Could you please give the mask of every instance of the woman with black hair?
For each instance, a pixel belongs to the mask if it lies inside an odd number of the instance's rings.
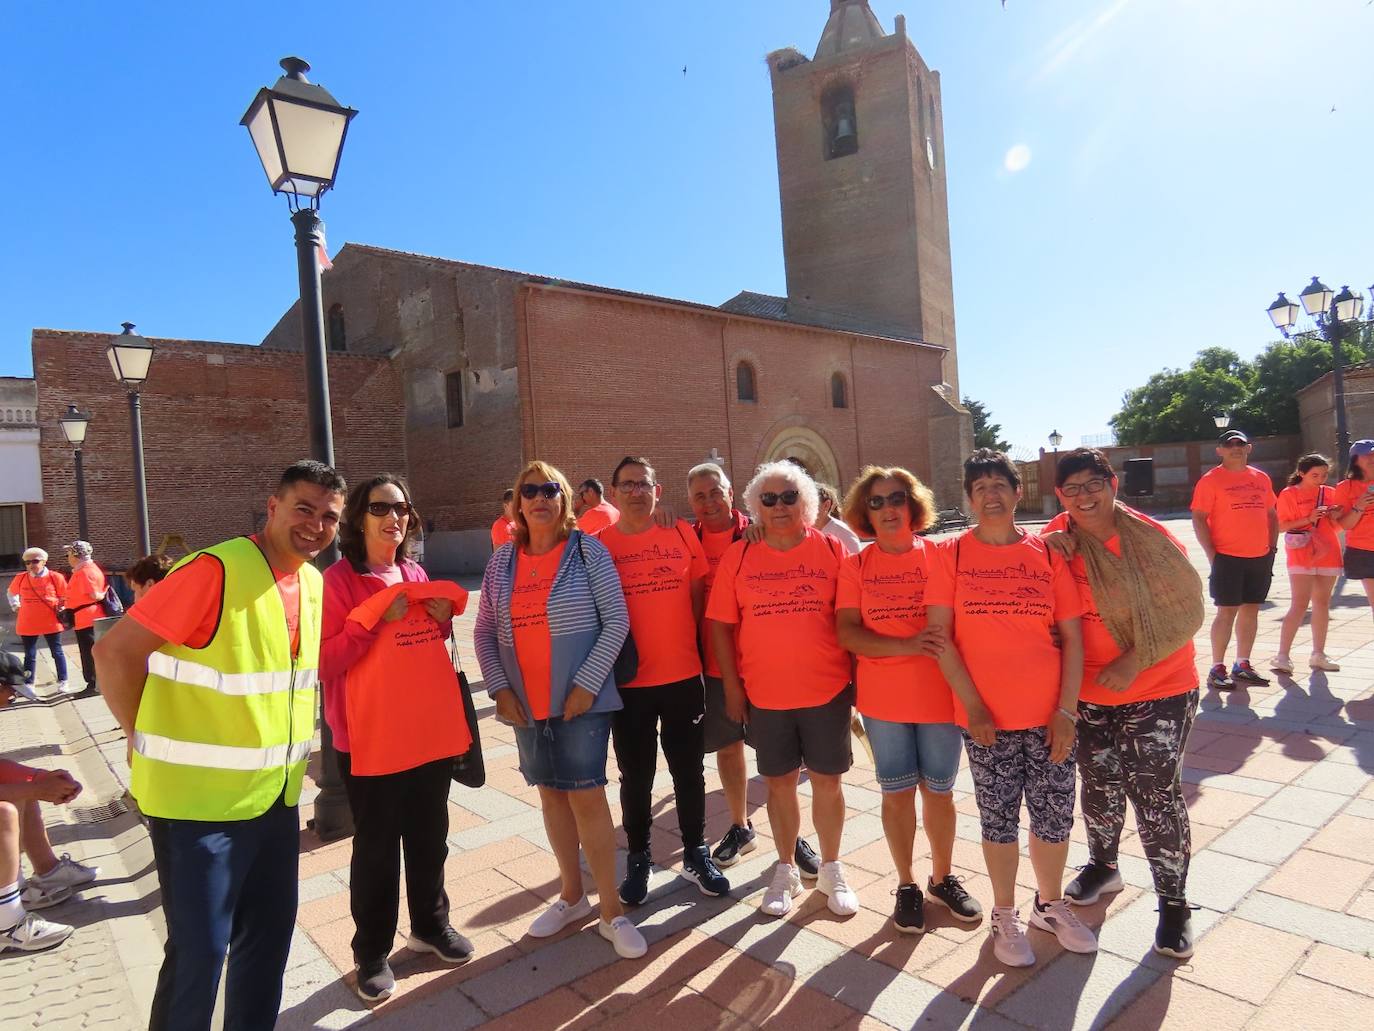
[[[1336,510],[1335,489],[1325,485],[1331,461],[1321,454],[1311,453],[1301,457],[1285,488],[1278,495],[1277,512],[1291,586],[1291,600],[1289,610],[1282,620],[1279,650],[1269,666],[1276,672],[1291,674],[1294,670],[1290,649],[1309,606],[1312,611],[1312,651],[1308,664],[1313,670],[1338,671],[1340,667],[1325,655],[1330,603],[1336,580],[1342,571],[1341,545],[1332,515]]]

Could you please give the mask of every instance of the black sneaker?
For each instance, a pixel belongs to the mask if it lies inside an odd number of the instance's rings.
[[[627,857],[626,874],[618,890],[620,900],[627,905],[638,905],[643,903],[647,896],[649,879],[652,869],[651,855],[647,850],[642,852],[630,852]]]
[[[729,892],[730,886],[728,879],[722,874],[713,860],[706,846],[704,844],[684,849],[683,875],[695,883],[703,894],[713,896],[723,896]]]
[[[1207,688],[1219,691],[1227,691],[1234,690],[1237,685],[1227,670],[1225,664],[1217,664],[1210,669],[1207,680]]]
[[[963,886],[963,878],[950,873],[938,884],[928,880],[927,891],[930,900],[946,907],[956,919],[967,922],[975,922],[981,919],[983,912],[980,904],[972,898]]]
[[[817,879],[819,875],[820,861],[818,856],[814,850],[804,838],[798,837],[794,852],[795,863],[798,868],[802,878],[813,880]]]
[[[727,868],[736,864],[740,857],[756,849],[755,836],[751,823],[746,826],[732,825],[713,852],[712,857],[717,865],[722,868]]]
[[[1102,894],[1121,891],[1124,885],[1119,870],[1104,863],[1092,861],[1079,868],[1079,874],[1064,888],[1064,895],[1074,905],[1084,906],[1096,903]]]
[[[893,922],[898,932],[906,934],[920,934],[925,931],[924,910],[924,900],[921,890],[915,883],[900,885],[895,891],[896,901],[893,914]]]
[[[417,953],[432,953],[447,963],[456,965],[468,962],[472,957],[474,949],[471,941],[448,925],[438,935],[431,937],[422,937],[412,933],[406,941],[406,947]]]
[[[1234,663],[1231,672],[1231,678],[1235,684],[1247,684],[1261,686],[1270,684],[1270,680],[1259,674],[1248,661]]]
[[[1189,905],[1186,901],[1160,898],[1159,916],[1153,949],[1157,953],[1179,959],[1187,959],[1193,955],[1193,943],[1190,912],[1194,907]]]
[[[366,963],[360,963],[357,969],[357,978],[355,990],[362,1000],[369,1003],[377,1002],[387,998],[394,992],[396,984],[393,973],[386,958]]]

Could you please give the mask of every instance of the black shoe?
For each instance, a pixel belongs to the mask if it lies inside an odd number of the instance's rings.
[[[630,852],[627,857],[626,874],[618,890],[620,900],[627,905],[638,905],[643,903],[647,896],[649,879],[652,869],[652,863],[650,854],[648,850],[640,852]]]
[[[947,874],[938,885],[928,880],[927,890],[930,900],[946,907],[956,919],[967,922],[975,922],[982,918],[983,912],[981,905],[969,895],[962,883],[963,878],[953,874]]]
[[[820,859],[805,838],[798,837],[794,851],[795,862],[803,879],[814,880],[819,876]]]
[[[1092,861],[1081,867],[1079,873],[1064,889],[1064,894],[1071,904],[1083,906],[1096,903],[1102,894],[1121,891],[1124,885],[1119,870],[1104,863]]]
[[[703,844],[684,849],[683,875],[695,883],[703,894],[713,896],[723,896],[729,892],[730,886],[728,879],[722,874],[713,860],[706,846]]]
[[[746,826],[732,825],[713,852],[712,857],[717,865],[722,868],[727,868],[736,864],[740,857],[755,850],[755,834],[750,823]]]
[[[1227,670],[1224,664],[1217,664],[1210,669],[1207,680],[1207,688],[1219,691],[1227,691],[1234,690],[1237,685]]]
[[[1157,953],[1179,959],[1187,959],[1193,955],[1193,941],[1190,914],[1191,909],[1196,908],[1188,905],[1186,901],[1160,898],[1159,916],[1153,949]]]
[[[371,1003],[388,998],[394,991],[396,985],[394,976],[386,958],[375,961],[359,964],[357,970],[357,979],[355,990],[362,1000]]]
[[[421,937],[412,932],[406,942],[406,947],[414,952],[435,954],[446,963],[457,965],[468,962],[472,957],[474,950],[471,941],[450,926],[446,926],[438,935],[431,937]]]
[[[1261,686],[1270,684],[1270,680],[1259,674],[1248,661],[1234,663],[1230,676],[1235,684],[1247,684]]]
[[[924,901],[922,893],[918,886],[913,883],[900,885],[895,891],[896,899],[893,915],[893,921],[898,932],[906,934],[920,934],[925,931],[924,910]]]

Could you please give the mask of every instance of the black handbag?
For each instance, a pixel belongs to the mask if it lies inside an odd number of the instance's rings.
[[[451,779],[455,782],[471,788],[481,788],[485,783],[485,766],[481,748],[479,727],[470,685],[457,660],[455,640],[450,646],[463,703],[464,712],[471,740],[470,746],[466,752],[454,758],[451,774]]]
[[[627,631],[625,639],[613,665],[612,675],[617,686],[623,686],[633,680],[637,674],[639,658],[636,644],[632,633]],[[579,530],[578,551],[585,570],[589,568],[582,546],[583,535]],[[600,613],[598,609],[597,615],[600,623]]]

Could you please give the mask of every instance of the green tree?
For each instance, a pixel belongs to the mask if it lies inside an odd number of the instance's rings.
[[[970,412],[973,419],[975,448],[987,448],[1007,452],[1011,449],[1011,444],[1001,438],[1002,430],[1001,424],[991,423],[991,414],[984,403],[965,396],[962,403]]]

